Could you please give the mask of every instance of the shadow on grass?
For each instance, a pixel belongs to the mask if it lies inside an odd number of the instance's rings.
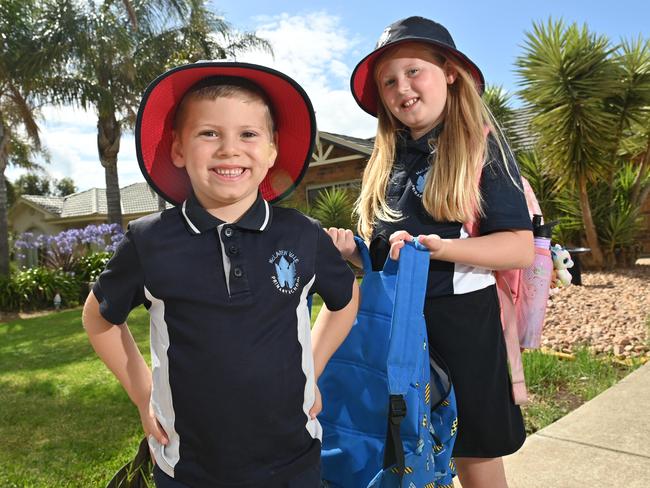
[[[5,381],[0,381],[0,425],[2,432],[2,441],[0,445],[0,486],[69,487],[103,487],[114,473],[135,451],[142,433],[137,412],[117,382],[98,384],[87,383],[63,388],[56,381],[35,379],[19,385]]]
[[[81,320],[81,308],[42,316],[0,324],[0,373],[9,372],[31,371],[45,368],[50,369],[86,360],[94,360],[96,356],[86,337]],[[142,341],[139,345],[144,353],[148,349],[147,336],[148,321],[145,309],[139,308],[132,312],[129,322],[129,327],[136,338]]]

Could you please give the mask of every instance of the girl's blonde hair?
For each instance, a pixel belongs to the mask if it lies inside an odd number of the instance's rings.
[[[431,164],[431,170],[427,173],[422,200],[425,210],[437,221],[467,222],[482,214],[482,200],[479,188],[480,176],[487,153],[486,130],[496,133],[492,118],[478,91],[474,80],[461,63],[429,46],[423,46],[423,49],[432,49],[435,58],[441,62],[443,67],[452,67],[457,73],[456,80],[447,86],[448,93],[444,116],[444,126],[436,141],[430,140],[429,144],[437,148]],[[400,213],[390,208],[385,198],[387,186],[396,152],[397,132],[409,130],[396,119],[384,105],[378,96],[378,125],[374,148],[363,175],[361,192],[354,208],[359,217],[358,232],[366,241],[371,237],[375,220],[393,222],[402,219]],[[497,136],[498,147],[504,153],[501,141]]]

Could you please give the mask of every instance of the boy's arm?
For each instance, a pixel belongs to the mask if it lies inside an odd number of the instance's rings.
[[[340,310],[335,311],[331,311],[323,304],[312,329],[312,348],[314,361],[315,379],[318,380],[330,358],[338,348],[347,336],[353,324],[358,310],[359,302],[359,288],[355,279],[352,286],[352,295],[348,304]]]
[[[317,383],[328,361],[347,336],[355,320],[359,304],[359,288],[355,278],[352,287],[352,296],[347,305],[338,311],[330,311],[324,304],[317,317],[311,334],[312,342],[312,350],[314,362],[315,388],[315,400],[309,412],[310,418],[314,419],[322,409],[322,402]]]
[[[104,319],[99,310],[99,303],[92,290],[85,303],[82,316],[83,324],[91,344],[99,357],[113,373],[122,385],[132,401],[138,409],[146,436],[152,435],[162,444],[167,444],[168,440],[164,431],[157,421],[150,406],[150,400],[152,385],[152,376],[148,366],[141,354],[126,324],[116,326]]]

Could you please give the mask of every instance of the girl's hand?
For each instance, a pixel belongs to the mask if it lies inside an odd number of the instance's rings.
[[[432,234],[427,235],[418,235],[418,242],[428,248],[430,252],[430,259],[438,259],[440,256],[445,245],[445,241],[441,239],[440,235]]]
[[[322,410],[322,399],[320,391],[317,385],[315,385],[315,399],[313,404],[309,412],[309,415],[312,420],[316,418],[316,417]]]
[[[413,236],[412,236],[406,231],[401,230],[395,232],[390,236],[389,241],[391,245],[390,254],[390,258],[394,260],[398,259],[401,248],[403,247],[405,242],[409,242],[413,240]]]
[[[341,254],[344,259],[349,260],[357,250],[357,248],[352,230],[339,228],[329,227],[326,231]]]
[[[429,249],[431,259],[438,259],[445,245],[445,241],[435,234],[428,235],[419,235],[417,238],[419,243]],[[413,241],[414,237],[405,231],[395,231],[390,237],[389,241],[391,244],[390,257],[395,260],[399,258],[399,253],[405,242]]]

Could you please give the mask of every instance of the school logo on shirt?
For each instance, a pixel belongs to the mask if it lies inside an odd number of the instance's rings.
[[[271,281],[280,292],[287,294],[292,294],[299,289],[300,277],[297,275],[296,266],[299,262],[299,259],[293,252],[285,250],[279,250],[273,253],[268,263],[273,265],[274,273],[271,277]]]
[[[414,180],[411,180],[411,190],[418,198],[422,198],[422,195],[424,191],[426,178],[429,167],[420,170],[416,172]]]

